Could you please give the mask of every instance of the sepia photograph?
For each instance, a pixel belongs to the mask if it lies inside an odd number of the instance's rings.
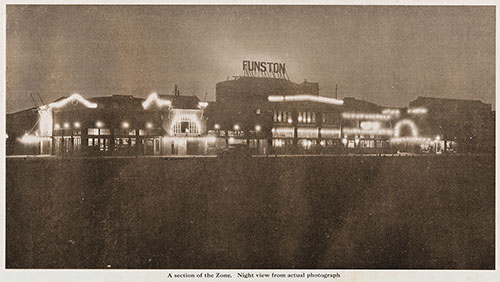
[[[10,270],[30,269],[129,270],[228,270],[229,279],[255,278],[251,270],[297,271],[294,278],[336,279],[336,270],[495,270],[495,211],[496,6],[294,5],[54,5],[6,4],[5,9],[5,159],[5,269]],[[309,277],[316,269],[327,273]]]

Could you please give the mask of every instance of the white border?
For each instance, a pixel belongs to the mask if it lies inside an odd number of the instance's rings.
[[[390,1],[315,1],[311,3],[304,1],[265,1],[261,0],[247,1],[119,1],[77,1],[73,0],[65,1],[10,1],[0,0],[0,42],[2,51],[0,57],[1,70],[0,83],[1,88],[0,99],[0,145],[1,169],[0,178],[2,191],[0,198],[1,205],[0,214],[2,221],[0,228],[0,281],[193,281],[188,279],[173,279],[167,278],[167,273],[185,273],[222,272],[235,274],[240,271],[255,273],[271,273],[273,270],[179,270],[172,271],[168,270],[9,270],[5,270],[5,150],[5,120],[4,116],[6,108],[5,102],[6,84],[6,4],[135,4],[139,5],[151,4],[155,5],[174,4],[195,4],[259,5],[280,4],[297,5],[301,4],[314,5],[426,5],[436,6],[461,5],[480,6],[491,5],[498,6],[498,1],[438,1]],[[333,280],[335,281],[436,281],[500,281],[498,240],[499,236],[498,221],[498,210],[499,194],[496,190],[496,271],[480,270],[361,270],[312,270],[317,273],[340,273],[342,278]],[[223,281],[237,280],[242,281],[254,280],[263,281],[332,281],[324,279],[224,279]],[[499,11],[497,6],[496,12],[496,53],[498,57],[500,39],[498,38],[499,22]],[[274,270],[277,273],[294,273],[309,272],[308,270]],[[498,149],[500,144],[498,132],[500,128],[497,116],[496,123],[496,145]],[[497,56],[496,61],[496,86],[499,82],[498,73],[499,60]],[[500,153],[496,150],[496,168],[499,164],[498,160]],[[216,279],[195,279],[195,281],[207,280],[220,281]],[[496,110],[500,109],[499,103],[495,103]],[[495,181],[498,183],[498,173]]]

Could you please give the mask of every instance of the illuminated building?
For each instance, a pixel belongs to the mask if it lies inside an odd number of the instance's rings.
[[[246,144],[255,154],[364,153],[426,152],[431,153],[456,152],[494,152],[495,135],[494,113],[489,105],[479,101],[420,97],[409,103],[409,107],[387,108],[367,101],[349,97],[341,99],[319,94],[319,84],[310,82],[294,83],[285,78],[257,77],[237,77],[231,80],[216,83],[216,102],[201,101],[195,96],[181,96],[176,88],[174,95],[151,94],[144,98],[119,95],[88,98],[76,94],[61,98],[47,105],[7,115],[7,154],[104,155],[195,155],[212,154],[232,144]]]
[[[9,154],[99,155],[136,155],[207,154],[214,139],[206,136],[206,118],[203,114],[206,105],[195,96],[180,96],[176,89],[176,95],[162,95],[154,93],[145,99],[122,95],[117,95],[102,97],[85,98],[78,94],[63,97],[50,104],[13,114],[8,115],[8,130],[13,138],[9,142]],[[15,125],[21,125],[18,130]]]
[[[429,136],[434,140],[436,136],[439,136],[438,145],[442,151],[457,152],[495,152],[495,112],[491,110],[491,104],[487,104],[477,100],[470,100],[439,98],[425,97],[419,97],[409,103],[409,109],[420,109],[425,108],[426,114],[413,114],[412,117],[418,126],[421,135]]]
[[[256,153],[392,153],[399,151],[424,152],[438,152],[457,147],[457,143],[435,139],[436,135],[446,136],[443,132],[430,131],[426,120],[432,119],[433,109],[425,103],[410,103],[409,107],[393,108],[384,107],[367,101],[348,97],[341,99],[319,95],[319,84],[306,81],[301,85],[282,78],[256,77],[244,76],[218,83],[216,89],[216,102],[210,104],[207,113],[209,134],[225,140],[225,143],[243,143],[254,149]],[[490,106],[485,106],[481,110],[492,122]],[[260,129],[258,133],[254,130],[257,123]],[[235,124],[239,125],[240,130],[233,129]],[[494,129],[490,128],[489,133],[494,135]],[[441,113],[446,113],[446,109],[441,109]],[[461,126],[456,126],[456,130],[461,130]],[[495,144],[490,140],[489,144]]]

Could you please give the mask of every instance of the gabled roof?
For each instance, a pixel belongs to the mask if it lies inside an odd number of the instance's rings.
[[[171,101],[171,106],[172,108],[185,109],[199,109],[199,104],[200,100],[197,96],[177,95],[170,95],[158,94],[159,98],[162,99]]]

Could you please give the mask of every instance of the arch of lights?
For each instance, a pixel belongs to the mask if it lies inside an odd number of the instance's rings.
[[[429,144],[433,141],[429,138],[425,137],[420,137],[419,134],[418,129],[415,123],[411,120],[407,119],[404,119],[399,121],[395,124],[394,131],[394,137],[390,139],[391,143],[397,144],[399,143],[422,144]],[[401,137],[401,129],[406,126],[411,128],[411,136],[407,137]]]
[[[182,112],[184,113],[177,113],[173,115],[173,117],[170,128],[170,134],[168,135],[185,134],[200,134],[201,130],[201,122],[197,114],[195,113],[186,113]],[[189,132],[181,132],[181,123],[183,122],[187,122],[189,123],[188,128]]]
[[[418,134],[418,129],[415,123],[411,120],[407,119],[404,119],[399,121],[395,124],[394,131],[394,137],[400,137],[401,133],[401,129],[403,126],[407,126],[410,127],[411,131],[411,135],[414,137],[418,137],[419,133]]]

